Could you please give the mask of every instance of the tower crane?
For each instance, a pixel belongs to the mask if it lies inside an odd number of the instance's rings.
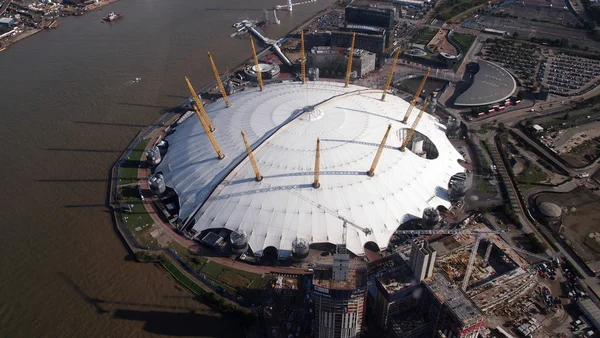
[[[352,69],[352,65],[354,50],[355,43],[356,33],[353,33],[351,42],[350,51],[347,67],[345,81],[345,87],[348,87],[350,78],[350,74]]]
[[[304,196],[300,193],[292,190],[291,192],[298,197],[306,202],[323,211],[343,221],[342,228],[342,243],[338,249],[338,253],[346,253],[347,229],[348,224],[363,232],[366,236],[372,233],[372,230],[368,228],[362,227],[350,221],[333,210],[326,207]]]
[[[473,229],[433,229],[431,230],[396,230],[395,233],[398,234],[416,234],[420,235],[435,234],[442,234],[453,235],[461,233],[480,235],[487,234],[499,234],[507,232],[503,230],[495,230]]]
[[[427,107],[430,101],[430,97],[427,97],[427,98],[424,104],[417,117],[413,123],[410,130],[409,130],[401,147],[400,148],[401,151],[404,151],[406,147],[410,141],[415,131],[415,129],[422,116],[423,113]]]
[[[431,69],[432,68],[428,67],[425,75],[424,76],[422,81],[416,92],[414,97],[404,117],[402,122],[406,124],[417,101],[423,89]]]

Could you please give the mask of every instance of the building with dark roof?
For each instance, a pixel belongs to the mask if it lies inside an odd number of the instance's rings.
[[[388,7],[384,8],[366,6],[362,7],[351,6],[347,6],[345,10],[345,19],[347,23],[352,24],[375,26],[391,30],[394,26],[394,20],[396,12],[395,8]]]
[[[504,100],[510,97],[516,91],[516,81],[510,73],[501,67],[487,61],[478,60],[475,62],[469,63],[466,67],[466,75],[468,78],[463,84],[463,92],[454,100],[454,105],[459,106],[481,106],[490,105]]]
[[[388,36],[389,34],[387,30],[374,27],[360,26],[351,26],[348,28],[343,28],[337,31],[331,32],[331,45],[338,47],[349,47],[351,44],[353,33],[356,33],[355,44],[355,49],[360,49],[379,54],[384,52],[388,45]]]

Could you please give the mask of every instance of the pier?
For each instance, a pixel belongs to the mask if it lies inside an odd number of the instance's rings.
[[[265,44],[270,45],[274,53],[278,56],[280,60],[288,66],[292,66],[292,62],[288,59],[278,46],[277,41],[268,38],[264,36],[256,29],[252,23],[246,23],[246,27],[251,34],[255,36],[258,40],[263,42]]]

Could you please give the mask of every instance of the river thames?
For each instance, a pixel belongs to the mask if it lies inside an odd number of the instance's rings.
[[[225,337],[244,336],[238,324],[222,318],[200,303],[159,267],[133,262],[114,228],[106,203],[109,169],[139,130],[158,118],[162,111],[178,104],[186,97],[185,74],[199,88],[213,80],[206,52],[211,51],[221,72],[249,58],[251,52],[248,40],[229,38],[233,23],[245,19],[261,19],[263,8],[272,9],[276,3],[260,0],[238,2],[193,0],[123,0],[81,17],[63,18],[60,28],[39,33],[12,46],[0,54],[0,118],[0,145],[4,165],[0,169],[4,191],[0,209],[2,234],[0,284],[0,337],[141,337],[151,335]],[[293,13],[279,12],[280,25],[265,27],[267,37],[277,39],[334,1],[320,1],[295,7]],[[111,11],[123,13],[125,18],[111,23],[101,23],[101,17]],[[131,81],[137,77],[143,78],[138,84]]]

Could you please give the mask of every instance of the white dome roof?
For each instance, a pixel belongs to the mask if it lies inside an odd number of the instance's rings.
[[[432,160],[419,157],[408,150],[404,152],[397,150],[402,142],[400,138],[412,124],[419,111],[414,110],[407,124],[401,122],[409,104],[400,98],[388,95],[385,102],[380,101],[381,91],[355,86],[344,87],[343,83],[318,81],[302,84],[295,82],[268,85],[262,93],[252,87],[229,97],[232,107],[226,108],[222,99],[205,107],[216,128],[214,135],[225,156],[224,160],[218,160],[198,119],[190,118],[177,128],[176,132],[166,137],[170,147],[157,171],[162,171],[167,185],[176,191],[180,200],[180,218],[188,224],[194,220],[193,229],[198,232],[212,228],[226,228],[236,232],[245,231],[253,251],[260,254],[264,248],[272,246],[278,249],[280,257],[288,255],[296,238],[304,238],[310,243],[326,242],[341,243],[343,222],[338,215],[359,226],[373,231],[368,235],[349,224],[347,234],[347,249],[361,256],[365,242],[373,241],[380,247],[386,247],[392,234],[402,222],[421,216],[425,207],[450,206],[446,189],[450,176],[465,170],[456,162],[461,157],[445,137],[445,128],[425,112],[416,130],[428,137],[437,148],[439,156]],[[243,128],[253,149],[263,180],[256,183],[240,134]],[[391,122],[392,128],[374,177],[366,176],[387,127]],[[321,139],[321,187],[317,190],[312,187],[317,137]],[[315,107],[311,112],[304,112],[305,107]]]

